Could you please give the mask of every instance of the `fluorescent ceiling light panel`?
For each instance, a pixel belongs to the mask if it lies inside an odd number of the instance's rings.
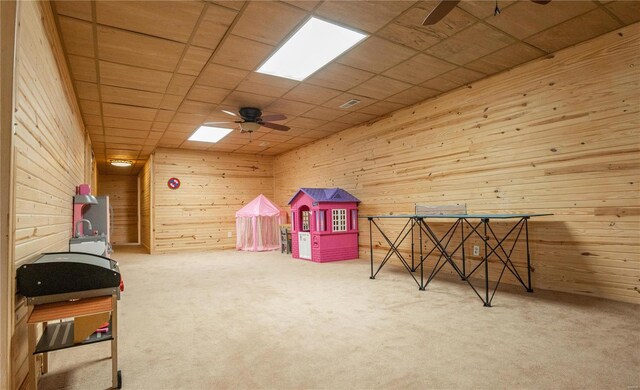
[[[286,78],[301,81],[318,70],[341,54],[348,50],[366,37],[367,35],[312,17],[278,50],[259,68],[257,72]]]
[[[233,129],[208,126],[201,126],[187,139],[190,141],[196,141],[203,142],[216,143],[230,133]]]

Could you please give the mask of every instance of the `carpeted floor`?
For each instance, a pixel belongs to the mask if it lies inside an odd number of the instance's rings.
[[[493,308],[486,308],[464,282],[437,279],[422,293],[402,269],[385,268],[376,280],[369,280],[369,263],[365,260],[320,264],[297,260],[279,252],[253,253],[230,251],[149,256],[134,248],[117,248],[113,257],[119,261],[127,286],[119,306],[120,333],[119,360],[125,389],[365,389],[374,388],[395,389],[456,388],[637,389],[640,384],[640,306],[547,291],[526,294],[522,289],[507,286],[496,293]],[[50,372],[41,378],[40,389],[105,389],[111,387],[109,342],[50,353]]]

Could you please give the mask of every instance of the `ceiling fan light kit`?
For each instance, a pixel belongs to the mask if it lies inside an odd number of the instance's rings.
[[[240,124],[241,130],[244,132],[252,132],[257,130],[260,128],[260,124],[259,124],[255,122],[244,122]]]

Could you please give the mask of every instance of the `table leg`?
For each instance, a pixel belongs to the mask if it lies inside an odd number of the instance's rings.
[[[373,271],[373,250],[372,231],[372,218],[368,218],[369,223],[370,237],[370,254],[371,270],[371,274],[370,279],[375,279]]]
[[[531,265],[530,254],[529,245],[528,224],[528,218],[526,218],[524,222],[525,226],[525,238],[526,242],[527,262],[528,284],[527,288],[527,292],[533,292],[531,278]]]
[[[485,296],[484,307],[490,307],[491,305],[489,301],[489,279],[488,256],[488,242],[487,229],[488,219],[483,220],[484,224],[484,238],[483,236],[484,243],[484,251],[485,273]]]
[[[36,349],[37,337],[37,324],[28,324],[28,353],[29,371],[29,375],[27,387],[30,390],[37,390],[38,380],[38,371],[36,367],[36,361],[37,355],[33,353]]]
[[[118,340],[117,307],[117,295],[112,295],[111,329],[112,334],[111,347],[112,373],[112,388],[119,388],[120,386],[118,379],[118,365],[117,344]]]
[[[420,256],[420,290],[425,290],[424,277],[424,273],[423,266],[424,262],[423,255],[423,247],[422,232],[422,228],[420,227],[422,223],[422,219],[419,219],[418,223],[419,229],[419,234]]]
[[[48,352],[44,352],[42,355],[42,359],[41,374],[45,375],[48,371]],[[48,324],[48,322],[44,322],[43,325],[43,334],[45,330],[46,331]]]
[[[462,253],[462,280],[466,280],[466,265],[465,246],[465,242],[466,240],[464,234],[464,222],[463,222],[459,225],[461,225],[461,241],[462,249],[461,247]]]

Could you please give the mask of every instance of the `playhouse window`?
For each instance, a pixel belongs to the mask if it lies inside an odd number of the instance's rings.
[[[319,210],[317,211],[316,212],[316,231],[324,231],[326,230],[325,219],[325,215],[326,211],[324,210]]]
[[[332,212],[332,224],[333,230],[334,232],[341,231],[346,231],[346,209],[333,209]]]
[[[351,224],[350,226],[352,230],[356,230],[358,229],[357,222],[357,218],[358,218],[356,209],[352,209],[351,211],[350,209],[351,219]]]
[[[306,210],[304,211],[302,211],[302,231],[309,231],[310,223],[310,211]]]

